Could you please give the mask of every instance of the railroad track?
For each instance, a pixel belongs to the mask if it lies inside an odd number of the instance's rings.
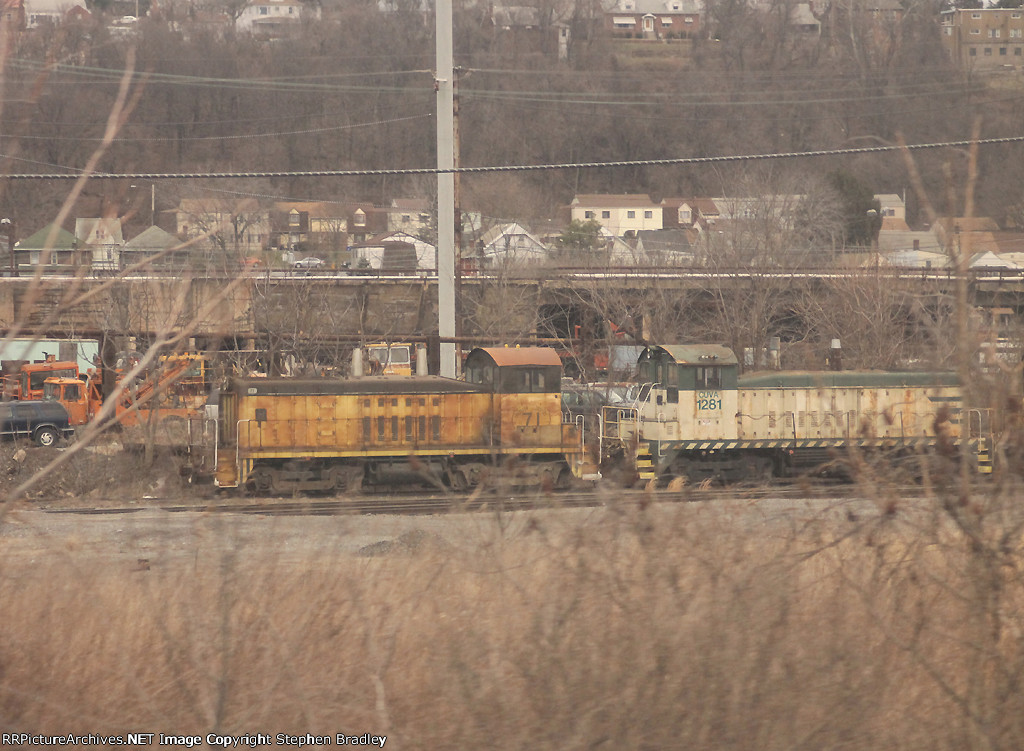
[[[680,490],[628,490],[617,488],[598,487],[591,490],[550,493],[478,493],[463,495],[444,493],[415,493],[321,498],[265,497],[255,501],[217,501],[183,504],[155,498],[130,506],[99,506],[42,509],[48,513],[88,515],[116,515],[156,509],[174,513],[225,513],[274,516],[317,516],[373,514],[404,514],[415,515],[468,512],[487,512],[589,507],[617,504],[634,505],[665,502],[694,502],[709,503],[726,500],[754,503],[766,499],[785,499],[789,501],[856,498],[860,492],[852,485],[822,485],[818,486],[791,483],[750,487],[684,488]],[[900,495],[913,492],[910,487],[898,489]]]

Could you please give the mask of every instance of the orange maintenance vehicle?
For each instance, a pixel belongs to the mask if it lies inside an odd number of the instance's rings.
[[[187,445],[190,422],[203,419],[208,390],[206,358],[201,354],[185,353],[161,356],[156,367],[126,385],[114,398],[114,412],[109,416],[141,443],[147,431],[152,430],[158,444]],[[92,421],[105,403],[100,374],[91,370],[88,375],[77,377],[52,377],[45,380],[43,398],[61,402],[68,411],[72,425],[81,426]],[[123,372],[119,372],[116,381],[117,386],[123,385]],[[130,369],[130,363],[125,363],[123,371]]]
[[[59,361],[52,355],[48,355],[44,361],[38,362],[22,362],[17,370],[3,376],[3,401],[21,400],[39,400],[43,398],[45,381],[52,377],[77,379],[79,375],[79,367],[76,361]]]

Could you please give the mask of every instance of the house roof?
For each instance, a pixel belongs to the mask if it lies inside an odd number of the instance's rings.
[[[51,243],[47,244],[49,236],[55,225],[51,223],[16,244],[16,248],[32,250],[45,248],[66,250],[76,248],[77,242],[75,235],[62,228],[57,228],[57,232]]]
[[[404,242],[419,246],[434,247],[433,245],[415,236],[400,230],[375,235],[369,238],[365,242],[352,247],[360,245],[366,246],[373,245],[377,245],[387,242]]]
[[[697,0],[679,0],[679,9],[673,11],[671,0],[634,0],[630,9],[626,9],[623,2],[618,0],[605,12],[619,14],[655,14],[659,15],[674,14],[701,14],[703,5]]]
[[[260,210],[259,202],[253,198],[236,199],[214,198],[205,198],[203,199],[182,199],[179,204],[178,211],[194,216],[198,216],[224,213],[255,212]]]
[[[638,243],[642,243],[643,251],[648,252],[667,251],[680,252],[688,251],[692,247],[688,230],[679,229],[664,229],[662,230],[642,230],[637,233]]]
[[[288,213],[292,211],[303,212],[308,213],[311,218],[330,217],[344,217],[346,213],[345,208],[340,205],[328,202],[275,202],[272,209],[277,212]]]
[[[82,243],[90,245],[122,245],[123,241],[122,229],[120,219],[116,218],[78,218],[75,225],[75,235]]]
[[[660,204],[655,204],[647,194],[580,194],[575,197],[571,205],[576,206],[623,207],[631,206],[660,207]]]
[[[392,201],[392,208],[400,210],[417,211],[427,211],[430,207],[429,201],[425,198],[394,198]]]
[[[24,0],[24,6],[27,14],[47,14],[62,15],[73,8],[80,8],[87,11],[85,0]]]
[[[685,203],[692,209],[705,216],[714,216],[718,214],[719,210],[713,199],[709,198],[695,197],[683,198],[679,197],[663,198],[662,204],[665,208],[672,209],[677,209]]]
[[[175,236],[156,226],[151,226],[135,237],[125,243],[124,249],[129,251],[136,250],[163,250],[181,245],[181,241]]]

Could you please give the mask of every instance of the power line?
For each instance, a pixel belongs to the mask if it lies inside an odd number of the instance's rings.
[[[660,159],[551,164],[460,167],[452,169],[424,168],[353,170],[267,171],[243,172],[171,173],[92,173],[91,179],[121,179],[144,180],[171,179],[238,179],[261,178],[387,176],[408,175],[467,174],[542,171],[572,169],[595,169],[619,167],[658,166],[680,166],[704,164],[791,159],[885,153],[905,149],[915,151],[945,148],[965,148],[973,145],[984,146],[1024,142],[1024,135],[1007,137],[902,145],[892,144],[853,148],[764,154],[733,155]],[[79,179],[80,171],[72,173],[11,174],[4,177],[14,180],[56,180]],[[17,158],[0,154],[0,158]]]

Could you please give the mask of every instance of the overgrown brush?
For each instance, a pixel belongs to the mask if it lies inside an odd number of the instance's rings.
[[[1022,581],[1019,538],[1004,542],[998,595],[979,599],[977,548],[957,527],[936,519],[936,497],[874,514],[777,511],[745,502],[616,508],[589,513],[495,517],[468,534],[454,519],[448,544],[423,543],[371,557],[276,550],[270,533],[255,544],[243,521],[216,518],[195,555],[173,557],[138,572],[74,551],[28,557],[0,552],[0,725],[21,732],[295,733],[388,735],[387,748],[524,748],[944,749],[1024,747],[1024,696],[1020,693]]]

